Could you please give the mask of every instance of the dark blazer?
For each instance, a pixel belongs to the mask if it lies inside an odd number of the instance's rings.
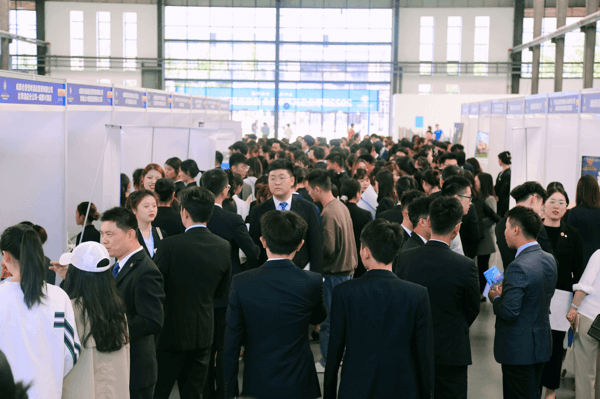
[[[480,309],[480,296],[477,266],[473,260],[454,252],[443,242],[430,240],[423,246],[403,252],[398,267],[398,273],[400,277],[405,276],[405,280],[421,285],[428,289],[433,318],[435,363],[440,365],[463,366],[472,364],[469,334],[469,328],[476,318]]]
[[[321,227],[315,206],[315,204],[299,198],[293,197],[290,210],[295,212],[307,222],[308,226],[304,244],[294,258],[294,264],[303,269],[310,261],[310,270],[321,273],[323,260],[322,250]],[[266,251],[262,246],[260,239],[261,234],[260,219],[264,214],[275,209],[275,204],[272,197],[268,200],[255,206],[250,214],[248,219],[250,224],[250,235],[254,241],[261,249],[261,253],[258,261],[249,259],[248,265],[252,268],[256,268],[267,260]]]
[[[160,243],[163,239],[167,237],[167,233],[161,229],[160,230],[162,237],[158,234],[157,226],[152,225],[152,234],[154,242],[154,250],[155,248],[154,254],[151,255],[145,243],[144,238],[141,232],[138,227],[137,234],[138,241],[143,248],[147,255],[152,259]]]
[[[81,242],[89,242],[91,241],[100,243],[101,236],[99,231],[96,229],[94,225],[90,225],[86,226],[83,232],[83,238]],[[76,240],[75,244],[78,245],[80,244],[81,233],[80,233],[76,236]]]
[[[198,186],[196,182],[197,181],[194,181],[190,183],[185,186],[185,188],[192,187],[196,187]]]
[[[314,201],[310,195],[309,194],[307,189],[303,187],[297,189],[298,194],[304,199],[310,202],[314,203]]]
[[[387,198],[383,198],[378,204],[376,211],[376,218],[379,218],[379,215],[384,212],[388,210],[392,210],[396,207],[394,203],[391,199]]]
[[[314,164],[314,168],[321,169],[327,170],[327,164],[322,160],[320,160]]]
[[[420,247],[424,245],[425,243],[418,234],[413,231],[410,237],[407,241],[405,241],[402,247],[402,251],[405,251],[411,249]]]
[[[257,259],[260,254],[260,247],[254,243],[244,222],[241,216],[235,213],[229,212],[215,204],[213,212],[207,226],[210,231],[220,237],[229,242],[231,247],[230,255],[232,268],[232,276],[242,272],[239,255],[240,248],[248,259]],[[228,292],[229,286],[228,284],[227,295],[221,299],[215,299],[215,307],[227,307],[228,301]]]
[[[177,194],[187,186],[184,185],[186,184],[181,181],[177,181],[176,183],[175,181],[175,193]]]
[[[583,258],[584,266],[586,266],[590,258],[596,250],[600,249],[600,208],[588,208],[581,206],[576,206],[570,210],[567,222],[567,224],[577,229],[582,236],[584,248],[584,256]]]
[[[344,282],[334,288],[331,307],[329,348],[324,377],[324,399],[336,399],[338,369],[343,356],[344,363],[339,391],[340,398],[373,399],[394,397],[401,398],[433,398],[434,378],[433,323],[427,290],[423,287],[399,279],[392,272],[384,270],[370,270],[361,279]]]
[[[462,223],[460,229],[460,238],[463,247],[464,255],[472,259],[476,256],[479,243],[481,238],[480,233],[477,214],[475,205],[472,203],[467,214],[463,216]]]
[[[474,168],[470,163],[466,162],[465,163],[463,166],[463,170],[470,171],[474,176],[475,174]]]
[[[376,218],[379,219],[383,219],[400,224],[402,224],[403,220],[402,207],[401,205],[397,205],[391,209],[382,212],[376,213]],[[379,206],[378,209],[379,211]]]
[[[511,170],[510,168],[502,172],[500,172],[496,180],[495,192],[498,197],[497,212],[501,217],[504,217],[509,208],[510,193],[511,175]]]
[[[139,389],[149,387],[157,382],[157,369],[155,337],[161,330],[163,325],[163,303],[165,299],[165,294],[163,288],[163,277],[154,263],[143,250],[131,256],[125,265],[120,265],[121,269],[115,280],[118,289],[126,307],[126,313],[129,331],[131,368],[130,369],[130,388]]]
[[[363,275],[366,271],[364,265],[360,256],[360,251],[361,245],[360,236],[363,229],[369,222],[373,220],[370,212],[360,208],[355,203],[347,202],[346,201],[346,205],[349,211],[352,221],[353,225],[353,229],[357,251],[358,257],[358,264],[354,274],[353,278],[357,278]]]
[[[507,218],[505,217],[496,224],[495,230],[496,240],[501,256],[504,268],[506,268],[510,263],[514,261],[517,251],[508,247],[504,233],[506,228]],[[554,252],[550,242],[546,231],[543,226],[537,238],[537,241],[540,245],[542,250],[554,255]]]
[[[166,299],[164,328],[159,338],[157,349],[189,350],[206,348],[213,344],[214,299],[222,298],[226,295],[231,273],[230,244],[226,241],[212,233],[205,227],[196,227],[188,230],[185,234],[168,238],[162,241],[156,254],[155,261],[164,278]]]
[[[226,324],[224,351],[224,373],[226,398],[233,397],[238,376],[239,356],[243,337],[247,337],[245,346],[243,383],[242,396],[260,399],[299,399],[316,398],[322,396],[307,333],[310,324],[319,324],[326,318],[326,309],[323,302],[323,282],[321,274],[299,270],[292,261],[286,260],[269,261],[259,268],[238,274],[232,278]]]
[[[585,265],[583,261],[584,257],[583,241],[579,232],[576,228],[569,226],[565,223],[561,221],[560,229],[560,233],[558,237],[556,245],[553,249],[558,268],[557,275],[558,275],[556,289],[572,292],[573,285],[578,283],[585,269]]]
[[[531,365],[548,361],[552,352],[552,336],[549,317],[551,299],[554,294],[557,278],[557,266],[553,256],[542,250],[538,243],[523,250],[516,259],[505,268],[502,295],[493,301],[493,308],[496,315],[496,330],[494,344],[494,355],[497,362],[504,365]]]
[[[157,209],[157,214],[154,221],[153,220],[152,225],[162,230],[170,237],[176,235],[185,233],[185,228],[181,220],[181,215],[170,207],[159,206]]]

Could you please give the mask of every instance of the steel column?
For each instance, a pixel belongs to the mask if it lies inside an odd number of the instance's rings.
[[[565,36],[560,36],[552,40],[555,44],[555,69],[554,88],[554,92],[561,92],[563,87],[564,56]],[[566,25],[567,12],[568,6],[568,0],[557,0],[556,14],[557,16],[557,29]]]
[[[595,47],[596,41],[596,23],[592,23],[581,29],[585,32],[584,60],[583,83],[583,88],[593,88],[594,68]],[[598,12],[599,0],[586,0],[586,16]]]
[[[9,70],[10,68],[9,39],[4,38],[0,38],[0,70]],[[0,30],[9,31],[9,18],[10,0],[0,0]]]
[[[164,0],[157,0],[157,57],[161,59],[165,59],[164,39],[164,35],[165,7]],[[165,75],[164,72],[164,66],[161,61],[158,66],[159,66],[157,73],[159,75],[155,77],[157,87],[153,87],[160,90],[164,90]]]
[[[532,48],[533,53],[532,62],[532,71],[531,94],[539,94],[539,78],[540,66],[541,46],[537,45]],[[545,4],[545,0],[534,0],[534,37],[539,37],[542,33],[542,27]]]
[[[514,9],[513,43],[513,47],[522,44],[523,34],[523,29],[525,6],[525,0],[515,0]],[[511,62],[514,64],[511,68],[511,94],[519,94],[521,73],[521,65],[522,57],[521,52],[511,53]]]
[[[279,97],[280,65],[279,67],[280,59],[280,16],[281,0],[276,0],[276,25],[275,48],[275,71],[274,110],[274,136],[277,140],[278,137],[279,117]]]

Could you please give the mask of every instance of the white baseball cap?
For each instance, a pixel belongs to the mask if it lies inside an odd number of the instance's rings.
[[[83,271],[92,272],[103,272],[107,270],[111,267],[111,262],[109,254],[106,248],[98,242],[84,242],[79,245],[70,253],[66,253],[61,256],[59,262],[62,265],[72,265]]]

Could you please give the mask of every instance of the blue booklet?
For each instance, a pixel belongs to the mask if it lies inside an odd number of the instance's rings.
[[[494,266],[488,270],[484,272],[484,275],[490,287],[493,288],[499,284],[503,281],[503,275],[496,266]]]

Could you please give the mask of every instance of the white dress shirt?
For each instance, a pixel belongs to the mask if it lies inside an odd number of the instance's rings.
[[[138,249],[130,253],[120,260],[118,260],[119,266],[119,273],[122,271],[126,264],[129,259],[135,254],[143,250],[143,248],[141,245]]]
[[[277,200],[275,196],[272,197],[275,205],[276,210],[281,210],[280,205],[282,202],[286,202],[287,204],[285,211],[286,210],[287,211],[291,210],[291,206],[293,195],[294,194],[290,194],[290,197],[285,201],[281,201]]]

